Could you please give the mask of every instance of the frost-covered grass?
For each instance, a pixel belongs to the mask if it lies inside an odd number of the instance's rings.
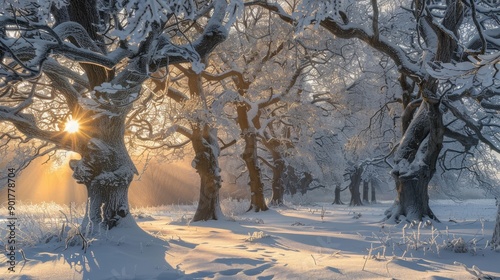
[[[233,217],[243,215],[249,209],[250,201],[247,199],[241,199],[228,198],[221,200],[221,209],[225,217]]]
[[[248,238],[245,239],[245,241],[250,242],[254,242],[258,240],[271,237],[271,236],[267,234],[262,231],[258,231],[254,232],[252,234],[248,233]]]
[[[71,206],[57,204],[52,202],[37,204],[18,202],[15,207],[16,227],[16,242],[18,246],[27,247],[33,246],[40,244],[64,240],[69,229],[80,224],[84,214],[84,206],[72,204]],[[0,227],[0,243],[5,245],[9,232],[6,227]],[[6,208],[2,207],[0,213],[8,213]],[[0,216],[2,220],[6,220],[7,216]]]
[[[434,255],[439,257],[443,251],[458,253],[468,253],[476,256],[485,250],[491,250],[489,242],[490,236],[485,236],[484,221],[480,219],[471,229],[477,232],[473,235],[467,232],[463,234],[455,233],[451,233],[447,225],[444,230],[434,226],[435,223],[429,220],[423,222],[402,224],[393,226],[382,226],[380,232],[373,232],[371,237],[373,241],[368,251],[368,258],[385,259],[388,257],[399,257],[404,258],[411,255]]]
[[[222,199],[221,204],[226,220],[190,223],[197,204],[133,208],[131,212],[141,228],[164,241],[163,245],[136,230],[124,228],[119,230],[113,229],[91,243],[86,253],[78,246],[65,248],[65,243],[74,225],[79,224],[84,214],[84,206],[63,206],[52,203],[35,205],[18,203],[16,213],[19,219],[18,240],[28,259],[27,264],[32,266],[26,275],[36,275],[37,269],[47,262],[47,267],[60,267],[67,271],[80,271],[75,263],[69,266],[76,256],[82,256],[76,263],[100,263],[99,268],[89,268],[81,274],[74,272],[78,279],[107,279],[116,276],[116,271],[121,275],[134,275],[139,279],[162,279],[163,273],[172,273],[185,279],[200,278],[212,278],[217,279],[232,276],[239,279],[267,278],[273,276],[282,279],[296,278],[306,274],[312,278],[333,279],[339,278],[339,271],[351,279],[377,279],[381,277],[403,278],[410,273],[417,278],[441,277],[456,279],[468,279],[479,272],[500,277],[497,271],[499,254],[490,249],[489,242],[492,234],[496,209],[492,200],[465,201],[460,204],[450,201],[433,201],[431,206],[442,222],[426,221],[410,224],[385,224],[380,222],[384,211],[393,202],[389,201],[357,207],[317,202],[300,201],[296,204],[287,201],[284,207],[273,208],[264,212],[247,212],[249,200]],[[129,256],[135,256],[144,268],[127,262]],[[54,253],[65,257],[62,262],[46,257]],[[119,263],[112,261],[118,255],[128,256]],[[0,218],[5,219],[6,208],[0,208]],[[147,269],[147,261],[155,261],[155,267]],[[5,229],[1,228],[2,240],[5,244]],[[62,279],[61,275],[52,279]]]

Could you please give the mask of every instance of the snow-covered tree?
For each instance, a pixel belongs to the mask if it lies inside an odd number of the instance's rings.
[[[190,141],[195,155],[192,165],[200,176],[200,195],[197,209],[191,221],[210,220],[219,220],[222,216],[219,200],[219,191],[222,185],[221,170],[219,166],[220,151],[234,144],[235,140],[233,139],[225,143],[218,137],[218,128],[224,128],[222,109],[223,105],[217,97],[223,95],[222,88],[212,81],[225,78],[225,74],[213,74],[208,70],[198,73],[181,65],[177,65],[178,75],[173,75],[174,81],[167,90],[177,94],[171,96],[182,105],[176,112],[170,131],[181,135]],[[179,96],[186,96],[183,98],[175,98]],[[209,59],[205,60],[211,65]],[[222,142],[222,148],[218,143]],[[171,69],[172,74],[175,69]]]
[[[149,133],[148,122],[134,122],[129,119],[140,116],[153,100],[158,98],[143,88],[144,83],[152,77],[154,73],[170,65],[186,62],[191,63],[194,70],[200,72],[203,67],[202,59],[227,37],[227,30],[224,24],[228,16],[226,0],[202,1],[149,0],[145,1],[41,1],[19,0],[2,6],[0,13],[0,87],[0,122],[3,127],[0,146],[3,151],[15,148],[21,161],[16,170],[24,168],[33,157],[51,153],[60,149],[72,151],[81,155],[81,159],[70,161],[74,179],[86,186],[89,196],[86,218],[82,225],[89,225],[89,230],[99,227],[111,228],[130,218],[127,194],[128,188],[137,171],[127,149],[127,141],[132,139],[149,143],[162,135]],[[206,15],[210,16],[205,25],[198,25],[198,35],[188,36],[192,23]],[[229,11],[234,11],[236,6],[232,1]],[[158,120],[168,120],[163,116],[153,116]]]

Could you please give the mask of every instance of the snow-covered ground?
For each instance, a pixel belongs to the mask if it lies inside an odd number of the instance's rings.
[[[359,207],[321,203],[306,205],[290,205],[261,213],[243,213],[248,201],[240,204],[233,200],[225,200],[222,209],[228,217],[222,221],[188,223],[194,212],[195,206],[169,206],[133,209],[140,228],[132,225],[101,233],[99,238],[91,241],[85,253],[80,246],[71,246],[66,249],[64,240],[58,241],[57,227],[62,228],[62,221],[71,221],[76,212],[69,213],[66,207],[51,204],[39,205],[18,205],[18,209],[25,208],[22,222],[16,230],[19,241],[36,245],[24,246],[23,251],[28,260],[24,261],[21,252],[17,252],[16,272],[8,274],[5,254],[0,257],[0,279],[249,279],[475,279],[473,267],[495,278],[500,278],[500,252],[494,252],[487,246],[492,234],[496,209],[494,200],[472,200],[457,202],[446,200],[432,201],[431,207],[440,219],[441,223],[424,222],[416,225],[390,225],[381,223],[384,210],[390,206],[390,201]],[[0,208],[1,222],[6,224],[6,208]],[[5,226],[1,226],[2,243],[6,242]],[[46,233],[51,230],[55,230],[54,237]]]

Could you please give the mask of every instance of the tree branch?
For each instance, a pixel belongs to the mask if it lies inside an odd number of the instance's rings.
[[[421,72],[420,68],[408,58],[401,48],[391,42],[386,38],[382,36],[376,36],[373,31],[369,31],[363,27],[352,23],[344,24],[340,24],[331,18],[327,18],[319,24],[331,33],[336,36],[344,39],[357,38],[365,42],[375,49],[389,56],[403,73],[414,79],[421,80],[424,76]],[[283,20],[288,23],[294,24],[294,20],[292,16],[286,13],[282,7],[278,4],[270,3],[265,0],[258,0],[251,2],[245,4],[248,5],[257,5],[274,12]]]

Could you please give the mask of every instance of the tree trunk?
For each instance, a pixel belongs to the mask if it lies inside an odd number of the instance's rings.
[[[283,205],[283,199],[285,187],[284,187],[287,180],[287,174],[285,166],[285,161],[281,156],[279,152],[272,152],[273,156],[273,160],[274,166],[273,170],[272,193],[271,205],[276,206]]]
[[[429,206],[428,184],[432,176],[430,170],[423,168],[418,172],[418,177],[405,178],[395,177],[396,183],[397,197],[393,205],[385,212],[387,219],[394,219],[395,222],[399,222],[403,219],[409,222],[422,220],[422,218],[427,217],[437,220]]]
[[[85,217],[82,223],[82,229],[88,234],[94,233],[96,228],[110,229],[118,225],[124,217],[129,217],[128,189],[135,173],[137,172],[128,154],[122,139],[108,143],[92,137],[82,153],[82,160],[70,160],[70,166],[73,171],[73,176],[79,183],[83,183],[87,188],[88,194],[88,198]]]
[[[297,193],[297,188],[299,180],[299,179],[295,172],[295,168],[293,166],[289,165],[287,166],[288,182],[285,192],[293,196]]]
[[[359,206],[363,205],[362,201],[361,200],[361,195],[359,189],[359,184],[355,185],[353,185],[349,187],[351,194],[350,206]]]
[[[110,229],[118,225],[119,220],[128,216],[129,215],[128,190],[134,174],[123,172],[123,178],[120,174],[121,171],[116,171],[112,173],[104,172],[97,176],[90,184],[86,184],[88,195],[88,201],[86,219],[82,222],[83,228],[87,233],[91,233],[95,225],[100,225],[105,229]]]
[[[337,185],[334,192],[334,202],[332,204],[342,205],[345,204],[341,201],[340,197],[341,191],[340,185]]]
[[[280,151],[281,142],[277,138],[271,137],[273,138],[262,140],[261,142],[267,149],[271,154],[273,160],[272,163],[266,163],[271,169],[273,173],[272,184],[272,196],[270,204],[274,206],[279,206],[283,205],[283,198],[285,191],[285,186],[289,184],[290,179],[288,176],[288,168],[285,160],[282,155]]]
[[[305,172],[304,171],[303,176],[300,180],[300,190],[302,195],[305,195],[309,189],[309,185],[313,182],[313,178],[311,174],[309,172]]]
[[[363,202],[368,203],[369,201],[369,182],[367,181],[363,181]]]
[[[376,187],[375,189],[376,184],[374,180],[372,180],[371,183],[371,202],[372,204],[377,202],[376,199]]]
[[[252,210],[256,212],[269,210],[265,202],[264,193],[263,194],[264,187],[261,178],[261,170],[258,163],[257,150],[257,139],[255,133],[247,130],[244,134],[245,148],[242,157],[246,164],[249,173],[251,196],[251,204],[248,211]]]
[[[220,208],[219,193],[221,186],[221,181],[220,170],[218,161],[219,153],[219,147],[217,137],[217,130],[204,124],[203,128],[197,127],[193,128],[193,133],[191,141],[195,152],[195,158],[193,161],[193,165],[200,177],[200,194],[198,206],[192,221],[218,220],[223,216]]]
[[[425,217],[438,221],[437,217],[433,213],[429,206],[428,185],[436,170],[437,159],[442,148],[443,134],[443,128],[442,117],[439,107],[439,102],[434,103],[424,102],[419,109],[414,119],[405,134],[396,153],[395,158],[396,166],[392,173],[396,183],[397,197],[393,205],[385,213],[387,219],[397,222],[401,221],[403,217],[407,222],[418,221]]]
[[[428,75],[419,85],[419,95],[423,100],[407,128],[403,131],[404,135],[396,152],[394,160],[396,164],[392,172],[395,181],[398,194],[393,206],[385,212],[387,219],[399,222],[403,216],[407,222],[419,221],[426,216],[437,221],[437,219],[429,207],[428,184],[435,172],[437,160],[442,147],[444,129],[442,117],[440,110],[441,99],[437,93],[439,89],[438,81]],[[463,5],[459,0],[448,1],[442,22],[438,28],[431,17],[423,16],[419,19],[419,28],[422,34],[422,38],[426,43],[429,49],[433,49],[432,57],[428,57],[429,61],[450,62],[452,57],[456,55],[458,46],[450,34],[458,35],[458,28],[463,18]],[[420,0],[416,4],[417,10],[423,9],[425,2]],[[406,119],[410,116],[403,115],[401,119]]]
[[[350,183],[349,188],[351,195],[350,207],[351,206],[358,206],[363,205],[361,199],[361,195],[359,190],[361,182],[361,177],[364,169],[363,166],[357,165],[356,165],[352,171],[351,169],[350,178],[351,182]]]
[[[497,251],[500,251],[500,203],[496,203],[498,204],[497,207],[498,207],[497,212],[496,222],[494,231],[491,244],[492,244],[493,249]]]

